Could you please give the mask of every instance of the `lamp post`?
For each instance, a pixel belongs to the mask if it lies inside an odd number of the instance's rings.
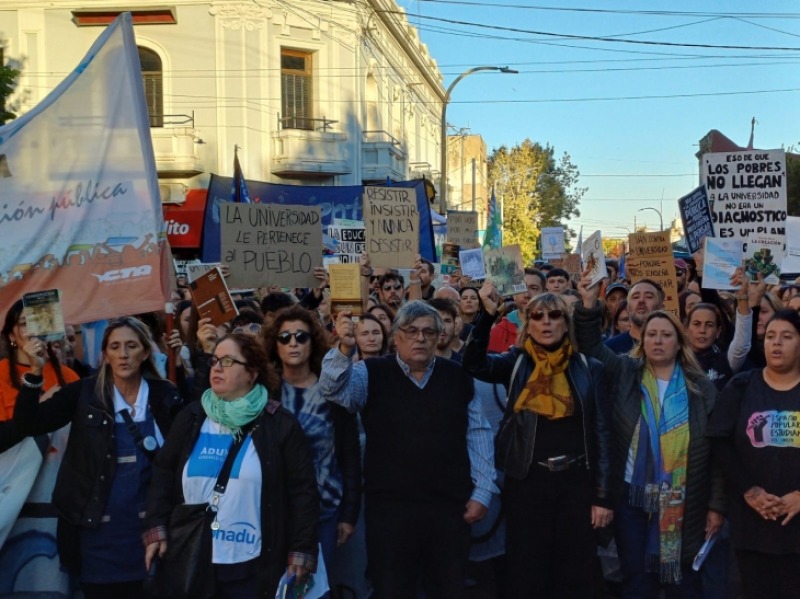
[[[449,86],[446,91],[442,106],[441,123],[441,150],[440,154],[441,166],[440,207],[440,211],[443,216],[446,214],[447,204],[447,133],[446,112],[452,91],[458,83],[466,77],[474,73],[481,71],[496,71],[509,74],[516,74],[519,72],[508,67],[486,66],[480,66],[469,69],[458,76]]]
[[[651,210],[656,212],[659,216],[660,222],[660,231],[663,231],[663,219],[661,211],[653,207],[646,207],[638,210],[639,212],[647,210]]]

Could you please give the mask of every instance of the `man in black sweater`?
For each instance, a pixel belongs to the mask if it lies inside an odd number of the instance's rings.
[[[324,358],[320,384],[324,398],[354,411],[360,409],[367,438],[364,465],[366,537],[369,571],[376,591],[375,599],[414,599],[420,579],[429,596],[445,599],[460,599],[464,595],[463,581],[469,546],[469,525],[484,517],[492,494],[498,492],[494,482],[491,428],[482,413],[471,377],[450,360],[435,360],[436,341],[442,329],[442,319],[434,308],[421,301],[411,301],[400,309],[392,329],[398,354],[354,363],[351,358],[355,343],[353,322],[348,312],[339,313],[335,324],[340,343]]]

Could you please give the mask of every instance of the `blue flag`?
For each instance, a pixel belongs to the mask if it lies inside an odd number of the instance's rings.
[[[503,244],[502,237],[502,216],[497,201],[494,188],[493,186],[488,212],[488,222],[483,244],[483,247],[494,249],[501,248]]]
[[[237,203],[253,203],[248,191],[246,182],[243,176],[242,171],[238,157],[238,145],[235,149],[234,160],[234,173],[231,194],[231,201]]]

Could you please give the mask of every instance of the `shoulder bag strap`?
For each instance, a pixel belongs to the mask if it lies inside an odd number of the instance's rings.
[[[126,428],[136,444],[150,459],[154,459],[157,446],[149,450],[145,443],[145,437],[136,423],[131,416],[129,410],[124,409],[119,412],[125,424]],[[151,444],[156,440],[151,437]]]
[[[248,425],[242,429],[242,434],[238,439],[234,437],[223,465],[218,477],[214,488],[214,492],[219,495],[224,494],[227,487],[234,462],[245,440],[255,426]]]

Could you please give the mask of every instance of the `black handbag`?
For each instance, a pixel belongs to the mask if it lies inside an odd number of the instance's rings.
[[[159,568],[159,588],[161,596],[173,598],[211,599],[215,594],[215,574],[212,565],[212,538],[217,508],[207,503],[199,504],[180,504],[175,507],[170,516],[167,532],[167,549]],[[214,489],[216,495],[224,494],[228,483],[233,464],[247,434],[249,430],[243,432],[239,439],[234,439],[218,476]]]
[[[167,550],[161,561],[159,572],[161,580],[159,586],[163,597],[196,597],[200,599],[212,598],[215,592],[215,578],[212,564],[212,531],[211,527],[215,514],[208,503],[200,504],[184,504],[176,506],[173,510],[169,520]]]

